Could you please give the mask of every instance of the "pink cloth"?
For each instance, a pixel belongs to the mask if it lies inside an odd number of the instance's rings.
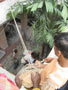
[[[19,89],[14,82],[7,77],[4,73],[0,73],[0,90],[19,90]]]

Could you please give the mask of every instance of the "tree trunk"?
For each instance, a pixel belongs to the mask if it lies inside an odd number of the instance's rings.
[[[21,26],[23,31],[27,29],[27,24],[28,20],[27,17],[27,13],[23,13],[21,16]]]
[[[39,54],[40,58],[42,58],[44,54],[44,48],[45,50],[44,42],[40,47],[40,56]]]
[[[48,56],[49,53],[51,49],[48,44],[43,43],[40,47],[40,55],[39,55],[41,59],[42,59]]]

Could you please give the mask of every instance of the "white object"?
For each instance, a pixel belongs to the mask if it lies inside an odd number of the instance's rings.
[[[20,89],[21,90],[26,90],[23,85]]]
[[[59,88],[66,83],[68,79],[68,68],[66,67],[61,67],[58,63],[58,61],[56,64],[58,69],[57,70],[57,71],[52,73],[52,74],[49,75],[49,78],[52,82],[53,80],[53,84],[54,82],[57,86],[54,88],[57,89]]]
[[[28,2],[25,3],[24,1],[28,1],[26,0],[6,0],[0,3],[0,24],[2,24],[6,21],[7,21],[6,15],[7,17],[8,10],[10,7],[11,6],[16,3],[19,2],[23,1],[24,5],[25,4]]]
[[[24,56],[24,60],[28,61],[29,63],[33,63],[34,59],[32,58],[31,54],[28,53],[28,54]]]
[[[52,57],[53,58],[58,57],[55,55],[54,46],[48,56],[48,57]]]
[[[56,54],[55,56],[54,46],[51,51],[47,57],[48,59],[48,57],[57,58]],[[44,64],[49,64],[46,62],[44,62]]]

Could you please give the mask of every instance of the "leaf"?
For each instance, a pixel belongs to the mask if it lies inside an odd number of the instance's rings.
[[[43,6],[43,1],[39,3],[38,8],[42,8]]]
[[[51,2],[49,2],[45,1],[46,9],[47,12],[49,12],[53,13],[53,6]]]
[[[24,6],[21,6],[18,10],[18,15],[20,13],[21,15],[24,11]]]
[[[68,16],[68,11],[66,6],[64,5],[61,15],[63,18],[65,22]]]
[[[55,13],[59,15],[60,16],[61,16],[61,12],[58,8],[54,8]]]
[[[32,8],[33,5],[29,5],[27,8],[27,10],[31,8]]]
[[[68,30],[68,26],[64,26],[63,24],[63,26],[61,25],[59,29],[60,32],[67,32]]]
[[[48,42],[51,48],[53,47],[53,41],[54,43],[53,36],[49,33],[48,32],[46,36],[47,44]]]
[[[11,11],[10,10],[7,14],[7,17],[6,17],[8,20],[13,18],[12,17]]]
[[[14,17],[16,17],[18,13],[18,8],[16,8],[13,12]]]
[[[36,4],[33,4],[31,11],[36,11],[38,7],[38,3],[34,3]]]
[[[54,25],[59,25],[63,23],[60,21],[56,21],[55,20]]]

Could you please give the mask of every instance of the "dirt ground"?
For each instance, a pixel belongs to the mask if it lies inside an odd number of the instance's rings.
[[[7,37],[7,40],[8,40],[8,45],[10,46],[6,50],[5,52],[6,52],[6,55],[3,57],[1,64],[3,65],[4,68],[10,72],[16,75],[20,70],[25,65],[21,64],[21,59],[23,55],[23,48],[21,44],[21,41],[20,41],[17,31],[16,30],[13,36],[11,35],[10,38]],[[17,69],[14,69],[13,49],[15,49],[16,48],[18,50],[18,56],[17,56],[19,61],[19,65]],[[25,43],[28,49],[28,50],[31,50],[33,48],[31,47],[32,46],[32,41],[30,40],[31,37],[30,37],[31,34],[27,38],[24,38],[25,39]],[[28,35],[29,31],[27,32],[27,29],[26,31]],[[29,38],[27,39],[27,38]],[[21,29],[21,28],[20,28]]]
[[[21,40],[20,42],[19,36],[17,30],[13,31],[13,33],[9,33],[8,37],[6,33],[6,35],[8,43],[8,48],[5,50],[6,54],[2,59],[1,61],[0,59],[1,63],[5,69],[12,73],[16,75],[21,69],[24,65],[25,64],[21,64],[21,59],[23,55],[23,46],[21,44]],[[35,43],[33,38],[32,35],[32,28],[30,27],[27,28],[23,34],[23,32],[21,28],[21,25],[20,24],[18,25],[23,38],[24,38],[24,41],[26,46],[28,50],[34,50],[33,47],[37,47],[37,43]],[[19,61],[19,65],[17,69],[14,69],[14,63],[13,54],[13,50],[16,48],[18,51],[18,56],[17,56]],[[39,47],[40,47],[40,46],[39,45]]]

